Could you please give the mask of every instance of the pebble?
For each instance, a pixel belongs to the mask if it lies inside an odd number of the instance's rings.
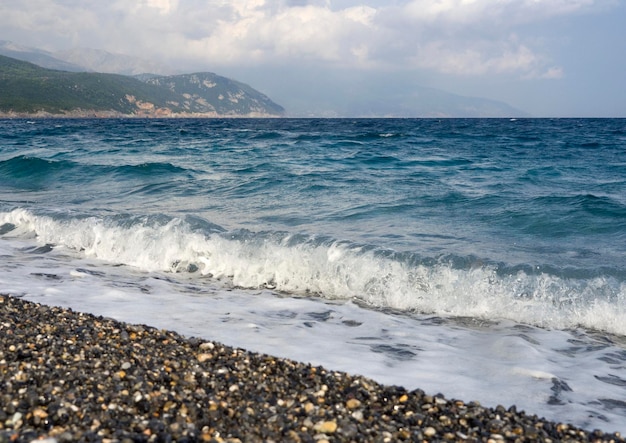
[[[423,432],[425,436],[429,437],[433,437],[437,432],[435,428],[428,426],[430,427],[426,427]]]
[[[346,408],[349,409],[356,409],[360,407],[362,403],[357,399],[353,398],[351,399],[349,399],[346,403]]]
[[[334,421],[323,421],[314,425],[314,430],[325,434],[330,434],[334,433],[337,429],[337,423]]]
[[[486,408],[475,402],[467,403],[396,386],[384,386],[366,378],[235,348],[142,325],[131,325],[100,317],[28,302],[15,297],[0,295],[0,443],[42,441],[48,443],[91,441],[118,443],[141,442],[321,442],[417,441],[520,442],[625,442],[619,434],[609,434],[598,430],[590,432],[565,423],[553,423],[510,407]]]

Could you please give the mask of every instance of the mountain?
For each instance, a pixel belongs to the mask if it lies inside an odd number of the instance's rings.
[[[528,114],[505,103],[498,101],[475,97],[470,97],[458,95],[432,88],[413,86],[410,91],[390,97],[386,96],[384,100],[363,98],[351,101],[344,111],[347,115],[358,115],[365,117],[373,114],[400,118],[417,116],[427,118],[445,118],[449,117],[464,118],[493,118],[528,117]]]
[[[279,76],[265,75],[265,89],[269,91],[272,98],[287,105],[290,116],[305,117],[384,117],[407,118],[472,118],[491,117],[495,118],[530,117],[527,113],[500,101],[451,93],[447,91],[421,85],[418,80],[409,75],[390,75],[386,72],[370,72],[366,75],[359,76],[349,69],[338,70],[331,76],[325,74],[323,70],[309,69],[310,75],[304,76],[300,68],[287,66]],[[257,75],[260,80],[263,74],[259,72]]]
[[[135,75],[147,73],[151,73],[161,75],[169,75],[174,73],[173,69],[155,62],[121,54],[114,54],[106,51],[86,48],[77,48],[70,50],[56,52],[52,54],[55,58],[73,65],[83,66],[84,70],[96,72],[121,74],[126,75]]]
[[[30,62],[45,68],[75,72],[81,72],[86,70],[84,67],[56,58],[49,52],[33,48],[22,46],[9,41],[0,40],[0,55],[2,55],[20,60]]]
[[[301,70],[281,69],[280,74],[263,75],[257,69],[246,77],[262,81],[275,99],[288,105],[290,117],[528,117],[528,114],[503,102],[454,94],[441,90],[421,86],[412,81],[408,82],[387,78],[384,73],[368,79],[357,76],[351,70],[331,77],[320,71],[317,75],[303,75]],[[46,68],[76,72],[94,72],[129,75],[148,84],[165,88],[175,94],[167,99],[172,101],[161,110],[176,115],[196,113],[211,115],[284,115],[285,111],[265,96],[246,85],[212,73],[170,75],[176,73],[172,68],[135,57],[98,50],[81,48],[53,53],[33,48],[24,47],[7,41],[0,41],[0,54],[27,61]],[[164,102],[148,101],[156,105]],[[137,110],[146,114],[149,110]]]
[[[75,48],[70,50],[51,52],[35,48],[20,45],[10,41],[0,40],[0,55],[6,56],[33,63],[44,68],[76,72],[95,72],[134,75],[146,73],[152,73],[160,75],[169,75],[175,73],[172,68],[147,60],[121,54],[115,54],[100,50],[84,48]]]
[[[211,73],[201,73],[166,76],[139,76],[148,84],[167,89],[186,98],[181,104],[186,107],[191,107],[193,104],[206,107],[221,115],[228,115],[234,113],[240,115],[249,115],[264,114],[281,115],[286,111],[267,97],[245,84]]]
[[[344,94],[341,101],[337,101],[336,97],[312,97],[308,102],[305,96],[298,101],[291,102],[290,115],[297,117],[356,118],[513,118],[531,117],[528,113],[513,107],[503,102],[475,97],[470,97],[458,95],[432,88],[413,86],[403,95],[383,95],[377,98],[368,97],[366,89],[361,96]]]
[[[182,76],[160,77],[148,77],[149,82],[118,74],[75,72],[46,69],[31,63],[0,55],[0,112],[6,116],[34,115],[90,116],[195,117],[244,116],[281,116],[284,109],[259,92],[246,85],[209,73],[201,73]],[[214,102],[213,89],[220,92]],[[189,88],[199,82],[202,87]]]

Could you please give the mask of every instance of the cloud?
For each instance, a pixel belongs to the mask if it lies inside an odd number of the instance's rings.
[[[176,10],[178,4],[178,0],[145,0],[138,2],[139,6],[143,4],[149,7],[154,8],[158,10],[160,14],[165,15],[169,14]]]
[[[596,0],[411,0],[398,9],[403,10],[406,15],[419,22],[433,23],[434,22],[441,23],[473,24],[478,23],[489,26],[498,22],[502,24],[524,23],[533,22],[556,16],[570,14],[598,5],[603,2]]]
[[[430,69],[448,74],[480,75],[488,73],[496,73],[527,72],[533,69],[538,62],[538,57],[528,48],[522,45],[510,44],[502,44],[495,48],[485,47],[493,45],[485,44],[477,44],[472,48],[447,47],[445,42],[432,42],[420,49],[414,64],[419,67]]]
[[[538,76],[539,78],[548,79],[559,79],[563,78],[564,74],[563,69],[560,67],[551,67],[546,70],[546,71],[542,73]]]
[[[12,30],[20,30],[27,33],[44,34],[53,40],[71,39],[77,34],[87,30],[96,28],[98,24],[97,14],[87,9],[79,8],[75,10],[61,2],[48,2],[44,0],[33,0],[26,5],[21,2],[13,0],[7,0],[0,3],[0,28],[5,32]]]
[[[549,20],[555,17],[592,11],[611,2],[591,0],[422,0],[377,4],[373,2],[342,2],[340,7],[329,1],[239,1],[222,4],[220,19],[191,29],[198,37],[190,40],[178,54],[190,60],[202,58],[226,64],[295,63],[313,60],[358,68],[379,68],[426,69],[446,74],[470,76],[490,74],[516,74],[522,77],[558,78],[555,70],[545,75],[537,73],[549,71],[551,58],[534,38],[522,38],[517,30],[521,26]]]
[[[4,0],[0,6],[0,28],[20,29],[38,35],[47,45],[88,46],[179,63],[213,66],[251,66],[257,64],[286,64],[314,62],[353,68],[422,69],[453,75],[474,76],[490,74],[511,74],[524,77],[561,78],[563,69],[554,66],[550,56],[534,36],[523,36],[523,27],[559,17],[592,12],[615,4],[615,0],[401,0],[392,3],[373,0],[211,0],[115,0],[111,2],[68,0]]]

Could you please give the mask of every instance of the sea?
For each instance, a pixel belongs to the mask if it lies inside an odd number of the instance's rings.
[[[626,119],[222,119],[0,119],[0,293],[158,328],[369,377],[376,381],[494,407],[514,405],[525,413],[594,430],[626,433]]]

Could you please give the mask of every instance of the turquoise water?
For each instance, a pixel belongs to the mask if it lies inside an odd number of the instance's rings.
[[[0,240],[2,256],[0,290],[40,301],[72,305],[86,299],[80,278],[87,276],[93,296],[84,309],[107,311],[123,299],[128,311],[149,312],[156,304],[168,306],[164,311],[136,319],[154,323],[176,317],[175,328],[212,336],[187,318],[184,300],[209,299],[218,305],[188,308],[218,311],[222,324],[225,311],[248,305],[241,324],[262,324],[272,332],[300,318],[299,326],[283,332],[270,350],[262,347],[272,339],[259,333],[248,335],[232,331],[219,339],[273,353],[292,348],[291,358],[311,359],[301,348],[328,344],[317,335],[302,336],[292,333],[305,323],[327,324],[332,313],[351,308],[352,323],[399,321],[398,334],[406,334],[428,321],[439,345],[461,327],[469,341],[479,325],[494,337],[529,337],[526,327],[550,343],[530,351],[554,350],[552,340],[570,334],[563,344],[582,339],[589,350],[601,342],[603,354],[576,353],[577,364],[600,359],[606,367],[587,374],[608,391],[584,400],[565,390],[569,398],[556,400],[544,413],[571,416],[568,404],[580,405],[580,425],[619,427],[626,413],[626,287],[626,120],[614,119],[418,119],[88,120],[0,120]],[[383,355],[382,365],[406,364],[403,355],[419,364],[418,344],[368,346],[366,354]],[[523,370],[533,380],[547,380],[547,398],[533,400],[547,405],[556,390],[553,377],[574,385],[573,368],[567,359],[555,366],[566,371],[558,376],[544,367]],[[348,348],[364,336],[384,340],[383,327],[345,338]],[[295,308],[306,300],[330,315],[306,317],[318,308]],[[340,354],[322,363],[344,367]],[[404,375],[389,382],[412,383]],[[152,286],[155,276],[168,287]],[[482,377],[477,368],[470,379]],[[556,362],[552,353],[544,361]],[[158,300],[145,301],[156,293]]]

